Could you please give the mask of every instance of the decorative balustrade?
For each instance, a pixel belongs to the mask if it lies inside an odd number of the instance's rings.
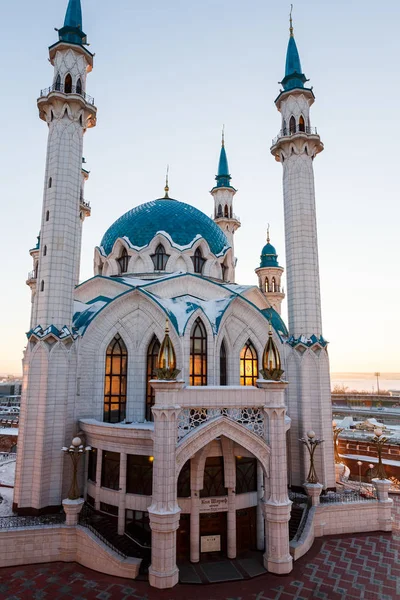
[[[27,280],[29,281],[31,280],[35,280],[37,278],[36,275],[35,271],[33,270],[31,271],[29,271],[27,276]]]
[[[40,91],[40,97],[45,97],[52,92],[58,92],[69,95],[70,94],[75,94],[81,96],[89,105],[94,105],[94,98],[82,91],[82,87],[70,85],[67,86],[61,83],[54,83],[53,85]]]
[[[314,127],[299,125],[295,126],[297,127],[286,128],[281,130],[277,136],[272,140],[272,147],[278,142],[278,140],[284,137],[289,137],[298,134],[318,135],[317,129],[318,128]]]
[[[243,408],[186,408],[182,410],[178,417],[178,442],[196,428],[208,422],[216,419],[220,417],[225,417],[233,421],[242,425],[260,437],[265,439],[265,417],[263,408],[259,407],[247,407]]]

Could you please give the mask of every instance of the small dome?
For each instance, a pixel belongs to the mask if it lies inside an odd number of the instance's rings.
[[[126,213],[114,222],[104,235],[100,244],[107,256],[111,252],[114,244],[118,238],[127,238],[132,246],[141,248],[147,246],[158,232],[163,232],[167,234],[177,248],[188,247],[193,243],[196,237],[201,236],[208,244],[212,253],[217,256],[223,255],[230,245],[223,231],[206,215],[193,206],[168,198],[156,200],[137,206]]]
[[[279,267],[277,259],[277,254],[274,246],[268,242],[263,248],[261,252],[260,261],[260,267]]]

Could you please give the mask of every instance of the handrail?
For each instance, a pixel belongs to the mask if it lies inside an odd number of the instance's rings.
[[[45,97],[52,92],[58,92],[69,95],[70,94],[75,94],[81,96],[89,105],[94,105],[94,98],[82,91],[82,87],[71,85],[67,86],[61,83],[56,82],[51,86],[40,91],[40,98]]]
[[[272,147],[278,142],[278,140],[284,137],[289,137],[298,134],[318,135],[317,128],[303,125],[296,125],[296,127],[285,128],[280,130],[279,134],[272,140]]]

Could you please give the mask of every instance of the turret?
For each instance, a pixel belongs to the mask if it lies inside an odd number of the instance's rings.
[[[267,235],[267,242],[261,252],[260,261],[260,265],[255,271],[258,277],[259,283],[259,287],[273,308],[281,315],[281,305],[285,295],[282,287],[281,286],[281,279],[284,269],[278,263],[278,256],[274,247],[270,242],[269,228],[268,226]]]

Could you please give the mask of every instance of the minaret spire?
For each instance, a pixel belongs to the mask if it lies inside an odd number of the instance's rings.
[[[169,165],[167,165],[166,176],[166,183],[164,189],[165,194],[164,197],[165,199],[169,199],[169,193],[168,195],[169,189]]]
[[[81,45],[86,44],[86,35],[82,29],[82,15],[81,0],[69,0],[67,8],[63,27],[59,31],[59,40]]]
[[[290,33],[290,37],[293,37],[293,25],[292,18],[293,4],[291,4],[290,17],[290,27],[289,29]]]

